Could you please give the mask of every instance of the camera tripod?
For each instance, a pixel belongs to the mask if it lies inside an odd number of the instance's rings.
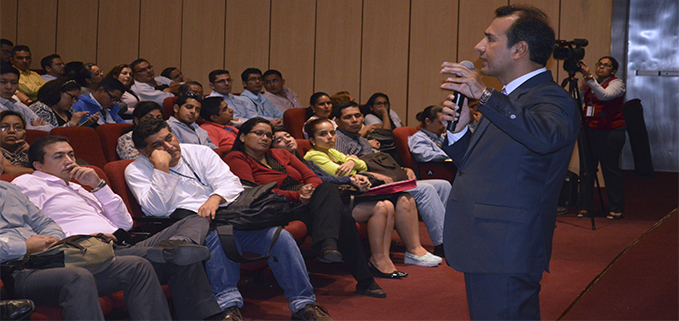
[[[600,184],[596,173],[596,169],[589,159],[586,158],[590,155],[593,155],[592,146],[587,128],[588,126],[585,120],[585,115],[582,104],[583,105],[578,86],[578,79],[574,77],[576,73],[571,70],[567,70],[569,77],[563,80],[561,85],[564,89],[569,85],[568,91],[575,100],[581,115],[581,120],[580,131],[577,142],[579,155],[580,167],[585,169],[581,170],[580,185],[581,193],[588,196],[594,194],[590,192],[591,186],[588,182],[591,174],[594,178],[596,188],[598,192],[602,213],[606,213]],[[592,230],[596,230],[593,207],[588,214],[591,220]],[[590,198],[589,202],[593,202]]]

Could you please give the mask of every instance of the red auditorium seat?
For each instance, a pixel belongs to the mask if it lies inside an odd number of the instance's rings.
[[[306,108],[292,108],[285,111],[283,119],[285,129],[296,139],[302,139],[304,138],[302,129],[306,120],[305,118],[306,112]]]
[[[300,154],[302,156],[304,156],[306,153],[307,152],[312,149],[312,145],[310,144],[309,140],[305,139],[296,139],[297,145],[298,145],[297,150]]]
[[[405,166],[410,168],[418,175],[419,179],[443,179],[452,182],[455,176],[456,168],[452,162],[416,162],[410,153],[408,145],[408,137],[411,136],[419,130],[408,126],[404,126],[393,130],[396,147]]]
[[[116,149],[117,144],[118,140],[124,130],[133,126],[132,124],[120,123],[113,123],[111,124],[104,124],[97,127],[96,132],[99,137],[102,146],[102,150],[107,161],[108,162],[119,160]]]
[[[41,137],[49,135],[46,131],[26,129],[26,135],[25,139],[28,144],[32,144],[35,140]]]
[[[95,131],[95,130],[89,127],[78,126],[76,127],[67,127],[55,128],[50,131],[50,135],[54,135],[63,136],[69,139],[70,144],[74,150],[76,158],[86,161],[88,164],[103,168],[107,163],[99,137]]]
[[[163,102],[163,117],[166,121],[169,117],[174,115],[174,111],[173,108],[174,104],[177,99],[177,97],[167,97]]]

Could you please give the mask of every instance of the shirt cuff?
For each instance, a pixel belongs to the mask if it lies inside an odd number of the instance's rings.
[[[465,135],[469,127],[470,126],[465,126],[464,129],[457,133],[453,133],[449,131],[447,131],[446,138],[448,142],[448,146],[452,145]]]
[[[109,185],[108,184],[99,190],[93,193],[98,200],[103,204],[105,204],[115,199],[117,195],[113,192]]]

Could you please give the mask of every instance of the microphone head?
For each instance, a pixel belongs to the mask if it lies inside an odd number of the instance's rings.
[[[475,70],[474,64],[470,61],[466,60],[462,61],[461,60],[460,64],[466,67],[471,70]]]

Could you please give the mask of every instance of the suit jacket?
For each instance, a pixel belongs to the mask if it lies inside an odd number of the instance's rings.
[[[444,148],[458,168],[448,203],[444,231],[444,240],[447,263],[458,271],[468,273],[540,273],[547,269],[550,258],[558,197],[578,132],[580,120],[578,108],[570,95],[554,82],[550,72],[543,72],[529,79],[507,96],[499,92],[493,93],[485,105],[477,109],[484,115],[474,133],[468,132],[457,142]]]

